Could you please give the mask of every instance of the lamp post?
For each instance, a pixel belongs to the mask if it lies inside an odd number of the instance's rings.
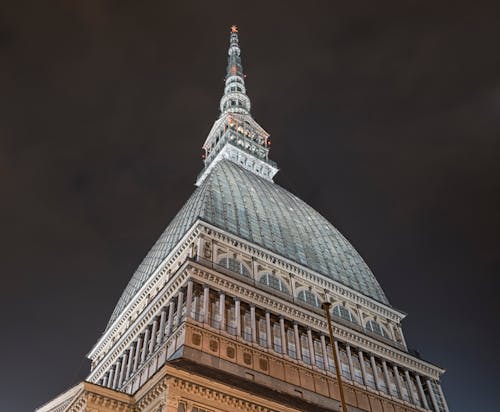
[[[324,311],[328,326],[330,341],[332,349],[334,362],[336,371],[336,375],[339,387],[340,398],[341,402],[342,412],[347,412],[347,407],[345,401],[344,395],[338,358],[337,353],[335,349],[335,343],[330,312],[331,302],[325,302],[321,305]]]

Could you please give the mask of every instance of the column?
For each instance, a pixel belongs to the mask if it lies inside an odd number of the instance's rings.
[[[149,352],[150,354],[153,353],[155,347],[157,336],[158,321],[158,317],[155,317],[153,320],[151,336],[149,344]]]
[[[115,389],[116,389],[118,385],[118,381],[120,372],[121,360],[118,360],[115,366],[114,371],[114,376],[112,388]]]
[[[368,384],[366,373],[366,368],[365,366],[363,352],[360,350],[358,350],[358,356],[360,364],[362,375],[363,382],[366,387]]]
[[[434,410],[437,412],[439,412],[440,409],[439,409],[431,383],[432,382],[428,379],[427,378],[426,383],[427,387],[430,395]]]
[[[400,378],[399,371],[396,365],[393,365],[393,371],[395,376],[395,380],[400,399],[404,399],[401,381]]]
[[[354,383],[355,381],[355,373],[352,358],[351,350],[350,345],[346,344],[346,350],[348,361],[348,363],[351,375],[351,379]]]
[[[240,301],[237,297],[235,300],[235,315],[236,331],[236,335],[239,337],[241,337],[241,314]]]
[[[126,366],[128,353],[126,350],[122,358],[118,384],[118,388],[120,388],[122,385],[125,379]]]
[[[141,359],[141,363],[143,363],[145,361],[147,353],[148,348],[149,334],[149,325],[148,325],[145,332],[143,344]]]
[[[102,385],[102,386],[106,387],[107,386],[108,378],[108,374],[105,374],[103,378]]]
[[[132,344],[129,350],[127,367],[125,377],[126,380],[130,376],[132,369],[133,362],[134,356],[134,345]]]
[[[312,332],[310,328],[308,328],[307,331],[308,343],[311,361],[311,365],[314,366],[316,366],[316,360],[315,356],[314,345],[313,341]]]
[[[425,409],[429,409],[429,406],[423,388],[420,378],[420,377],[418,374],[414,377],[416,377],[417,387],[419,392],[420,400],[421,398],[421,403]]]
[[[386,384],[387,389],[387,393],[390,395],[392,395],[391,387],[391,383],[389,377],[386,361],[384,360],[382,360],[382,364],[384,377]]]
[[[252,304],[250,307],[251,321],[251,328],[252,338],[252,342],[255,343],[257,342],[256,325],[256,320],[255,305]]]
[[[181,288],[178,293],[177,302],[177,312],[174,323],[174,328],[175,328],[180,324],[182,317],[182,307],[184,302],[183,301],[184,297],[184,293]]]
[[[174,316],[174,312],[175,304],[174,299],[172,298],[169,303],[169,310],[168,317],[167,326],[165,334],[166,337],[170,336],[171,332],[172,332],[172,328]]]
[[[157,342],[158,340],[158,344],[160,344],[164,341],[165,333],[165,326],[167,313],[167,309],[166,307],[162,307],[160,317],[160,323],[158,337]]]
[[[449,409],[447,404],[446,399],[443,392],[440,384],[437,384],[438,389],[446,412],[449,412]]]
[[[219,294],[219,303],[220,323],[220,330],[225,331],[226,329],[225,324],[226,324],[225,295],[222,291]]]
[[[281,344],[282,354],[287,354],[287,339],[285,326],[285,322],[283,317],[280,317],[279,323],[280,321],[280,326],[281,340],[280,338]]]
[[[204,323],[209,324],[210,323],[209,314],[209,290],[210,292],[209,286],[205,285],[204,287],[203,298],[203,312],[204,316],[203,321]]]
[[[322,348],[324,365],[324,369],[327,371],[329,371],[329,362],[327,350],[325,335],[321,335],[320,338]]]
[[[295,341],[296,351],[296,356],[298,360],[302,360],[301,348],[300,341],[300,336],[298,326],[297,322],[296,324],[295,322],[293,326],[294,330]]]
[[[268,349],[272,349],[273,345],[272,344],[272,336],[271,319],[270,312],[268,311],[265,312],[266,331],[267,345]]]
[[[135,356],[133,368],[133,372],[135,372],[137,369],[139,364],[140,356],[140,351],[143,337],[142,333],[138,338],[135,352]]]
[[[193,294],[193,282],[192,280],[188,280],[187,285],[186,304],[186,318],[191,317],[192,308]]]
[[[337,356],[339,366],[340,370],[339,372],[343,378],[344,375],[343,374],[342,363],[340,355],[340,352],[338,342],[336,339],[334,342],[334,346]]]
[[[372,368],[374,378],[376,389],[380,391],[381,389],[380,383],[379,381],[378,372],[375,359],[373,355],[370,355],[370,361]]]
[[[418,398],[417,400],[413,391],[413,387],[411,379],[408,370],[405,370],[404,373],[406,379],[407,385],[411,399],[413,404],[418,405]]]

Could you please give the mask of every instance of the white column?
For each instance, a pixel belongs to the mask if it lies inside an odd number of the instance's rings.
[[[401,380],[400,379],[399,371],[396,365],[393,365],[393,370],[395,378],[395,380],[400,399],[404,399]]]
[[[138,338],[137,344],[135,349],[135,356],[133,368],[133,372],[135,372],[137,369],[139,364],[140,356],[140,351],[143,337],[142,333]]]
[[[210,292],[209,286],[205,285],[204,287],[203,300],[203,312],[204,316],[203,318],[204,323],[208,324],[210,323],[209,314],[209,290]]]
[[[421,402],[425,409],[429,409],[429,407],[422,384],[420,378],[420,377],[418,374],[414,377],[416,377],[416,380],[420,398],[421,400]]]
[[[293,324],[295,340],[296,352],[296,356],[298,360],[302,360],[301,348],[300,341],[300,336],[297,322]]]
[[[439,409],[435,395],[429,379],[427,379],[426,382],[427,387],[429,392],[434,409],[437,412],[439,412]]]
[[[360,364],[362,375],[363,382],[366,387],[368,384],[366,373],[366,368],[365,366],[363,352],[360,350],[358,350],[358,356]]]
[[[336,339],[334,342],[334,350],[336,351],[339,367],[340,368],[339,373],[343,376],[344,376],[343,373],[342,364],[339,347],[338,342]]]
[[[267,345],[268,349],[272,349],[273,345],[272,344],[272,336],[271,319],[270,312],[268,311],[265,312],[266,331]]]
[[[186,318],[191,317],[192,308],[193,294],[193,282],[192,280],[188,280],[187,284],[186,301]]]
[[[142,352],[141,359],[141,363],[143,363],[145,361],[147,353],[149,340],[149,326],[147,326],[146,329],[144,337]]]
[[[116,364],[115,367],[114,372],[114,376],[112,388],[115,389],[117,388],[118,384],[119,377],[120,373],[121,360],[119,359]]]
[[[320,338],[322,348],[324,365],[324,369],[327,371],[329,371],[329,360],[328,356],[326,343],[326,339],[324,335],[321,335]]]
[[[127,367],[125,377],[126,380],[130,376],[132,369],[134,354],[134,345],[132,344],[129,350]]]
[[[413,404],[418,405],[418,398],[417,400],[413,391],[413,387],[411,379],[408,370],[405,370],[404,373],[406,380],[409,393]]]
[[[387,389],[387,393],[392,396],[391,385],[391,383],[389,377],[386,361],[384,360],[382,360],[382,365],[384,377]]]
[[[153,321],[151,336],[149,344],[149,353],[153,353],[155,346],[157,337],[158,319],[156,316]]]
[[[107,386],[108,378],[108,374],[105,374],[104,378],[103,376],[102,386],[106,387]]]
[[[370,361],[372,368],[376,389],[380,391],[381,389],[380,383],[379,381],[378,372],[375,359],[373,355],[370,355]]]
[[[280,317],[280,321],[279,319],[280,324],[281,340],[280,338],[281,344],[282,354],[287,354],[287,339],[285,326],[285,322],[283,317]]]
[[[182,310],[184,295],[184,293],[181,289],[178,294],[177,303],[177,312],[174,323],[174,328],[175,328],[180,324],[182,317]]]
[[[313,340],[312,333],[311,329],[308,328],[307,331],[308,343],[311,361],[311,365],[314,366],[316,366],[316,361],[314,348],[314,344]]]
[[[255,343],[257,342],[256,325],[256,318],[255,309],[255,305],[251,305],[250,307],[251,321],[251,328],[252,338],[252,342]]]
[[[446,412],[449,412],[449,409],[447,404],[446,399],[443,392],[440,384],[437,384],[438,389]]]
[[[240,301],[237,297],[235,300],[235,315],[236,331],[236,335],[239,337],[241,337],[241,314]]]
[[[165,326],[167,314],[167,309],[168,308],[164,307],[161,310],[160,321],[158,337],[157,342],[158,340],[158,344],[160,344],[164,341],[165,333]]]
[[[355,381],[355,374],[352,358],[351,352],[350,345],[346,344],[346,351],[348,360],[349,370],[350,368],[351,379],[354,383]]]
[[[219,294],[219,303],[220,323],[220,330],[225,331],[226,329],[225,324],[226,324],[225,295],[222,291]]]
[[[121,387],[124,380],[124,377],[126,369],[127,352],[124,353],[126,354],[122,357],[121,362],[121,366],[119,376],[118,384],[118,388],[120,388]]]
[[[172,331],[172,330],[174,315],[175,302],[174,302],[173,298],[172,298],[169,303],[169,308],[167,325],[165,335],[165,337],[171,336],[170,335]]]

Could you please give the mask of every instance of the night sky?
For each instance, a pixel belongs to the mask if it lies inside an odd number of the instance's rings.
[[[85,356],[101,334],[124,287],[153,243],[193,191],[195,178],[201,167],[201,146],[218,114],[218,103],[222,93],[230,24],[238,24],[248,93],[252,101],[254,118],[272,135],[272,157],[282,169],[275,180],[321,212],[353,243],[375,274],[393,305],[409,314],[403,325],[409,346],[420,351],[423,357],[448,369],[442,382],[452,411],[498,411],[500,223],[500,42],[499,6],[480,1],[308,2],[202,1],[3,1],[0,6],[0,201],[1,335],[0,411],[30,411],[84,378],[89,368]]]

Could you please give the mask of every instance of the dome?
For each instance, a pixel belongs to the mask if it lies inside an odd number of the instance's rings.
[[[260,246],[347,286],[378,301],[388,304],[387,298],[368,266],[354,248],[336,228],[315,210],[297,197],[278,185],[260,177],[228,160],[223,160],[217,164],[201,185],[197,188],[154,245],[135,272],[119,300],[108,323],[108,328],[141,287],[194,223],[199,219]]]

